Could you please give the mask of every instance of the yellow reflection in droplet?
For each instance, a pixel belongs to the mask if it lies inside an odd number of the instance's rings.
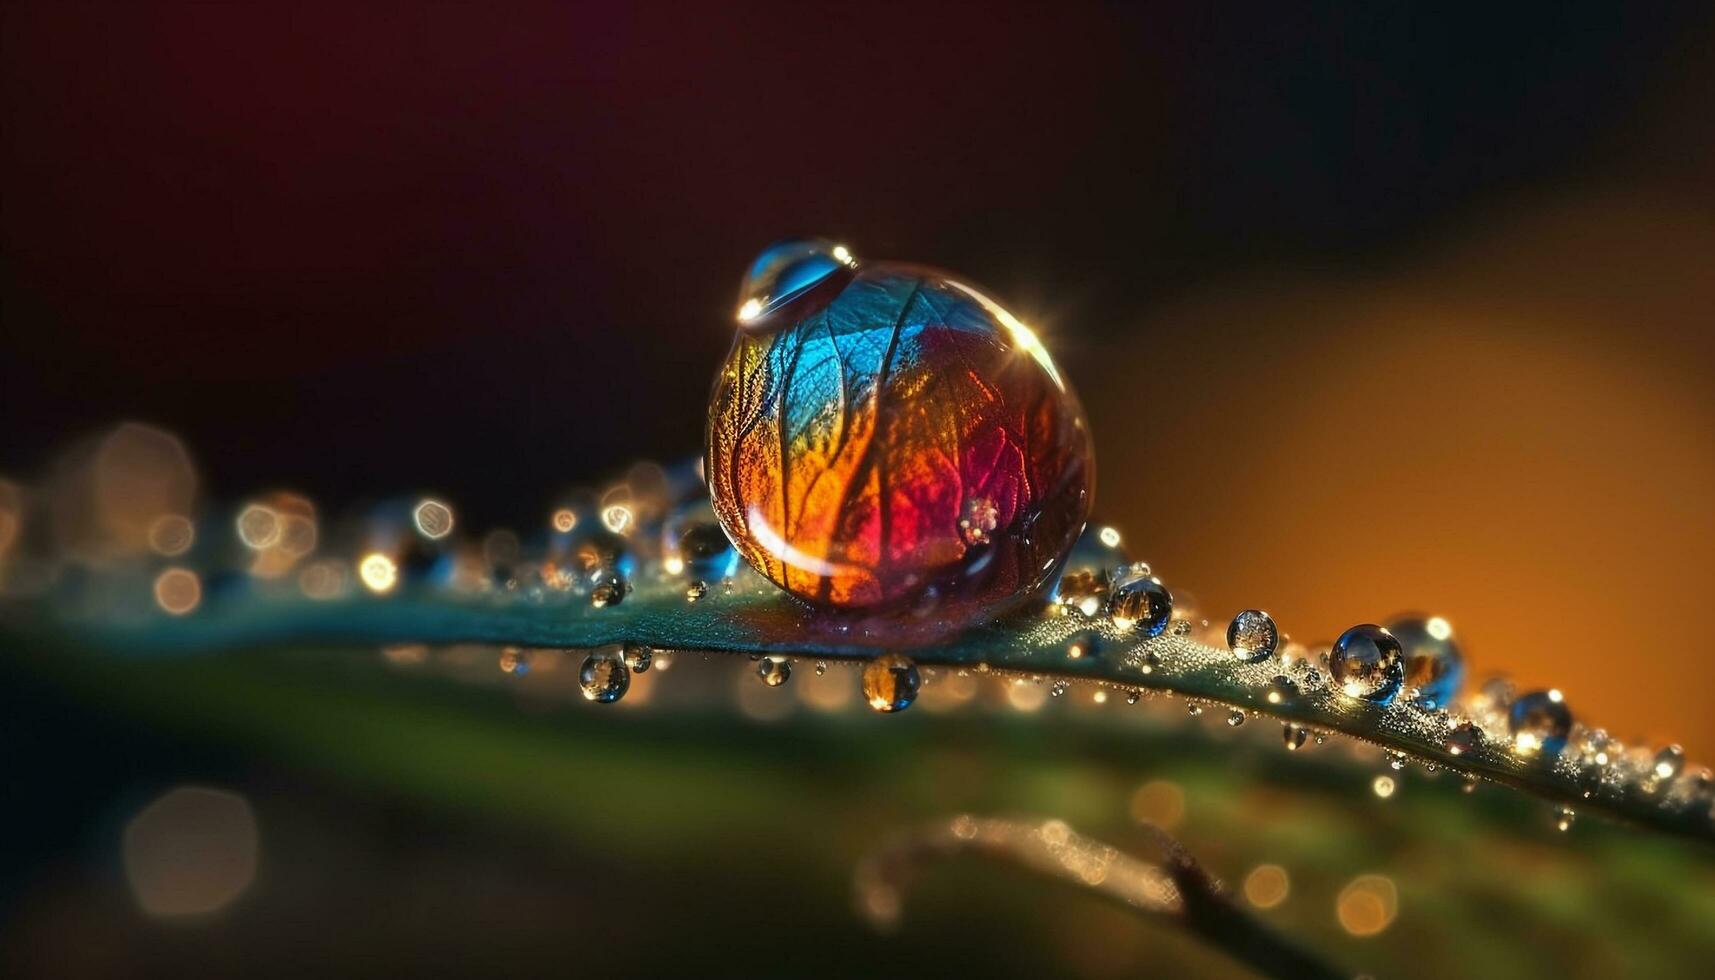
[[[1288,874],[1281,866],[1273,864],[1262,864],[1253,869],[1244,880],[1242,889],[1246,899],[1255,907],[1265,909],[1277,906],[1287,898],[1290,890],[1290,882]]]
[[[378,552],[373,552],[363,557],[358,567],[359,575],[365,586],[375,593],[384,594],[393,589],[397,582],[397,566],[391,557]]]
[[[170,567],[161,572],[154,581],[153,590],[156,601],[160,608],[173,615],[184,615],[194,610],[200,603],[202,592],[200,580],[196,573],[182,567]]]
[[[1336,902],[1336,914],[1341,927],[1354,936],[1373,936],[1385,930],[1396,917],[1398,910],[1398,891],[1392,880],[1382,875],[1366,874],[1354,878],[1340,893]]]
[[[1098,538],[1102,544],[1108,547],[1118,547],[1121,541],[1121,537],[1117,529],[1110,526],[1103,526],[1098,533]]]
[[[182,786],[165,793],[138,813],[123,830],[122,859],[128,883],[141,909],[152,916],[171,918],[202,916],[220,911],[243,893],[254,880],[258,861],[258,831],[252,808],[244,797],[227,791],[195,786]]]
[[[1372,780],[1372,790],[1377,797],[1385,799],[1391,797],[1395,791],[1396,787],[1395,781],[1391,776],[1379,775]]]
[[[1439,616],[1429,617],[1425,624],[1425,630],[1431,638],[1441,641],[1448,640],[1452,635],[1452,627],[1449,621]]]
[[[555,511],[551,517],[551,525],[557,532],[566,533],[574,529],[577,523],[577,517],[574,511],[567,508],[562,508]]]
[[[604,525],[611,531],[621,534],[629,533],[633,523],[633,515],[631,510],[628,506],[621,504],[610,504],[602,509],[601,518]]]
[[[1130,801],[1130,812],[1133,819],[1139,822],[1152,824],[1165,830],[1171,830],[1182,821],[1185,810],[1185,798],[1183,790],[1177,783],[1167,780],[1152,780],[1141,785],[1132,795]]]

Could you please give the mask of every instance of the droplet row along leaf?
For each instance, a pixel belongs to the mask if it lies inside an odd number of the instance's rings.
[[[1056,614],[1038,612],[972,628],[949,642],[905,651],[916,664],[1102,685],[1133,698],[1138,691],[1156,691],[1276,719],[1311,732],[1333,732],[1361,739],[1422,763],[1522,789],[1579,812],[1601,813],[1674,834],[1715,842],[1707,789],[1656,772],[1657,757],[1617,751],[1599,754],[1578,734],[1561,752],[1522,752],[1492,718],[1461,727],[1466,720],[1448,711],[1423,709],[1400,699],[1386,706],[1356,699],[1335,688],[1326,672],[1301,657],[1241,663],[1210,630],[1194,630],[1184,621],[1152,638],[1107,618],[1063,610]],[[506,594],[472,597],[426,591],[325,601],[244,596],[210,600],[195,616],[119,624],[71,618],[34,627],[69,631],[82,643],[129,656],[190,654],[298,644],[481,643],[526,647],[592,650],[630,643],[659,649],[868,662],[884,651],[860,629],[848,639],[815,623],[813,613],[746,572],[690,603],[682,576],[642,575],[623,604],[600,607],[583,600],[537,602]],[[1660,764],[1679,776],[1678,757]]]

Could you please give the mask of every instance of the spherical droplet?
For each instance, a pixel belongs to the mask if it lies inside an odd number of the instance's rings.
[[[709,499],[700,497],[675,509],[662,526],[662,555],[668,571],[674,574],[685,573],[698,580],[719,580],[734,574],[741,559],[721,527]]]
[[[1156,577],[1136,572],[1129,572],[1113,584],[1108,604],[1108,613],[1120,629],[1134,629],[1148,637],[1158,637],[1166,628],[1171,618],[1173,602],[1171,593]]]
[[[1093,481],[1092,444],[1078,401],[1031,330],[977,290],[929,269],[883,263],[853,269],[820,244],[795,243],[768,250],[752,269],[741,309],[752,313],[737,338],[712,392],[705,464],[714,509],[732,541],[749,564],[786,591],[819,607],[850,610],[908,609],[929,594],[937,597],[935,617],[952,629],[1030,597],[1055,571],[1086,523]]]
[[[1105,536],[1101,533],[1112,529],[1089,526],[1079,536],[1060,572],[1049,588],[1046,598],[1051,607],[1092,617],[1100,613],[1105,606],[1113,576],[1130,565],[1128,554],[1120,547],[1117,535]]]
[[[1288,677],[1284,675],[1276,675],[1263,689],[1263,701],[1272,706],[1281,706],[1289,704],[1296,698],[1298,692],[1296,684]]]
[[[1680,745],[1672,744],[1661,749],[1655,756],[1651,770],[1651,775],[1657,780],[1664,782],[1672,780],[1678,776],[1684,767],[1684,750]]]
[[[1444,747],[1449,754],[1456,756],[1464,755],[1480,747],[1482,740],[1481,729],[1471,722],[1465,721],[1455,726],[1449,733],[1444,743]]]
[[[1559,690],[1551,690],[1526,693],[1513,702],[1508,712],[1508,725],[1516,749],[1527,754],[1557,755],[1563,748],[1571,729],[1572,715]]]
[[[1274,655],[1279,643],[1279,633],[1275,623],[1268,613],[1257,609],[1247,609],[1237,614],[1230,623],[1227,632],[1227,642],[1235,658],[1242,662],[1251,663],[1266,659]]]
[[[643,673],[648,671],[654,662],[653,652],[650,647],[640,643],[626,642],[622,647],[622,657],[627,667],[634,673]]]
[[[601,608],[620,604],[629,590],[629,584],[623,576],[611,569],[602,569],[595,574],[589,596],[591,604],[597,608]]]
[[[916,666],[909,658],[897,653],[890,653],[875,658],[865,665],[862,675],[862,684],[864,695],[870,707],[877,712],[888,713],[904,710],[914,702],[920,685],[920,675]]]
[[[1243,725],[1246,719],[1246,713],[1239,709],[1235,708],[1230,710],[1227,719],[1227,723],[1229,727],[1239,727]]]
[[[1400,644],[1387,630],[1372,624],[1361,624],[1344,631],[1329,652],[1329,668],[1337,685],[1347,696],[1383,705],[1391,703],[1403,684],[1403,658]]]
[[[785,684],[790,677],[792,666],[790,659],[782,656],[766,656],[757,662],[757,674],[765,685],[771,687],[779,687]]]
[[[823,676],[828,669],[828,665],[826,661],[817,661],[814,668],[814,673],[818,676]]]
[[[1284,723],[1283,728],[1283,741],[1287,751],[1297,751],[1306,743],[1309,734],[1307,729],[1303,726],[1295,723]]]
[[[1441,617],[1401,616],[1390,621],[1386,627],[1400,643],[1404,656],[1405,688],[1412,703],[1430,709],[1444,707],[1452,702],[1461,688],[1464,675],[1464,658],[1447,620]]]
[[[701,580],[696,580],[689,583],[686,588],[686,598],[687,602],[696,602],[702,598],[707,594],[708,588],[707,583]]]
[[[609,704],[620,700],[629,688],[630,680],[630,670],[620,658],[610,653],[596,653],[590,655],[584,660],[579,673],[580,689],[585,699],[602,704]]]

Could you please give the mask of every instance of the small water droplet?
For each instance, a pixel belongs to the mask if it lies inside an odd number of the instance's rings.
[[[1508,712],[1508,727],[1517,750],[1526,754],[1556,755],[1563,749],[1571,728],[1572,716],[1560,691],[1552,690],[1529,692],[1513,702]]]
[[[1289,704],[1296,698],[1298,692],[1296,684],[1288,677],[1284,675],[1277,675],[1263,688],[1263,700],[1268,704],[1274,706],[1281,706]]]
[[[1651,769],[1651,775],[1658,781],[1667,782],[1676,778],[1684,767],[1684,750],[1679,744],[1671,744],[1663,748],[1656,754]]]
[[[1481,729],[1469,720],[1457,725],[1449,732],[1443,746],[1450,755],[1461,756],[1473,751],[1481,746],[1483,738]]]
[[[530,659],[528,653],[515,647],[505,647],[500,654],[498,664],[502,672],[515,676],[522,676],[528,673],[530,668]]]
[[[622,648],[622,655],[625,663],[632,672],[639,673],[647,672],[653,664],[654,658],[652,648],[643,644],[632,642],[626,642]]]
[[[1390,704],[1403,685],[1403,662],[1400,644],[1387,630],[1372,624],[1361,624],[1343,632],[1329,652],[1329,669],[1337,686],[1348,696],[1382,705]]]
[[[1095,657],[1099,647],[1099,635],[1093,631],[1085,630],[1076,634],[1068,641],[1067,650],[1067,657],[1074,660]]]
[[[621,699],[629,688],[631,672],[620,658],[610,653],[601,652],[588,655],[580,668],[579,678],[581,691],[586,700],[604,704],[613,703]]]
[[[1194,701],[1189,701],[1186,706],[1187,714],[1193,717],[1200,716],[1204,710],[1202,704]]]
[[[1563,833],[1570,830],[1576,821],[1576,813],[1569,807],[1561,806],[1556,809],[1555,816],[1556,828]]]
[[[1235,708],[1230,710],[1226,720],[1229,727],[1239,727],[1243,725],[1247,716],[1242,710]]]
[[[1141,692],[1135,689],[1128,692],[1126,698],[1127,705],[1135,705],[1141,700]]]
[[[877,712],[890,713],[904,710],[914,702],[921,682],[918,668],[909,658],[897,653],[889,653],[875,658],[865,666],[862,675],[863,692],[870,707]]]
[[[1067,681],[1063,680],[1056,680],[1051,686],[1049,691],[1050,696],[1058,698],[1065,694],[1069,686]]]
[[[1159,636],[1166,628],[1171,617],[1173,600],[1170,591],[1157,579],[1148,575],[1129,572],[1114,583],[1109,597],[1107,612],[1121,630],[1135,629],[1149,637]]]
[[[818,676],[823,676],[827,671],[829,666],[826,661],[817,661],[814,667],[814,673]]]
[[[594,573],[590,593],[590,601],[597,609],[620,604],[629,590],[629,585],[626,579],[616,571],[603,568]]]
[[[1404,683],[1412,703],[1420,707],[1433,709],[1447,705],[1456,697],[1463,681],[1464,659],[1459,645],[1454,639],[1451,625],[1443,617],[1401,616],[1388,622],[1386,628],[1400,643],[1404,658]]]
[[[1308,730],[1303,726],[1295,723],[1284,723],[1283,728],[1283,741],[1287,751],[1298,751],[1307,741],[1309,734]]]
[[[695,580],[688,584],[686,590],[686,600],[693,603],[701,599],[707,594],[708,586],[706,582],[701,580]]]
[[[1390,768],[1396,771],[1401,771],[1406,767],[1407,758],[1404,753],[1389,750],[1385,754]]]
[[[771,687],[781,687],[790,677],[792,666],[790,659],[783,656],[767,656],[758,661],[757,668],[757,674],[765,685]]]
[[[1248,609],[1240,612],[1230,622],[1227,632],[1227,641],[1233,656],[1241,662],[1250,663],[1258,662],[1274,655],[1280,642],[1278,628],[1267,612],[1256,609]]]

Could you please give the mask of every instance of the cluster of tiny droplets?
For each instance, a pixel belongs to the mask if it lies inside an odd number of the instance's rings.
[[[264,493],[210,517],[197,515],[195,473],[174,436],[145,426],[125,425],[108,435],[84,464],[101,492],[89,521],[70,524],[59,553],[41,554],[26,533],[35,519],[15,485],[0,481],[0,588],[8,595],[50,595],[57,576],[78,565],[131,570],[142,582],[137,599],[159,616],[193,617],[213,591],[327,602],[356,595],[376,601],[430,589],[481,601],[582,604],[597,612],[623,606],[640,580],[677,590],[686,602],[773,591],[739,559],[716,522],[695,470],[641,464],[605,491],[568,493],[535,531],[469,534],[452,505],[436,496],[394,499],[343,522],[330,522],[302,494]],[[1282,741],[1293,752],[1323,740],[1336,727],[1426,749],[1413,754],[1419,765],[1459,767],[1470,789],[1477,774],[1545,772],[1564,779],[1587,801],[1647,804],[1715,823],[1715,779],[1706,767],[1687,766],[1682,748],[1629,745],[1601,730],[1580,725],[1557,689],[1517,692],[1500,677],[1463,692],[1463,663],[1449,625],[1437,616],[1355,626],[1317,652],[1290,640],[1262,609],[1241,610],[1227,625],[1224,651],[1187,596],[1174,594],[1146,564],[1130,561],[1113,527],[1088,528],[1043,597],[1045,615],[1028,638],[1054,637],[1071,678],[1099,675],[1131,704],[1179,691],[1193,717],[1222,702],[1228,724],[1239,728],[1254,712],[1284,714]],[[589,654],[578,673],[583,697],[604,705],[624,698],[634,674],[650,670],[652,651],[634,643]],[[865,657],[860,693],[876,712],[898,712],[914,703],[924,676],[907,656]],[[1008,662],[1007,700],[1018,710],[1035,710],[1045,698],[1069,700],[1069,677],[1015,676],[1021,665]],[[756,676],[765,687],[783,687],[792,675],[792,659],[772,655],[757,662]],[[533,653],[508,646],[498,653],[500,672],[517,678],[533,673]],[[1396,751],[1375,785],[1379,796],[1393,796],[1408,758]],[[421,661],[423,648],[404,644],[384,650],[392,664]],[[1117,665],[1138,679],[1130,688],[1112,674]],[[1554,820],[1564,830],[1574,823],[1568,809]],[[1088,701],[1107,702],[1109,688],[1101,687]],[[977,676],[991,673],[987,662],[970,665]]]

